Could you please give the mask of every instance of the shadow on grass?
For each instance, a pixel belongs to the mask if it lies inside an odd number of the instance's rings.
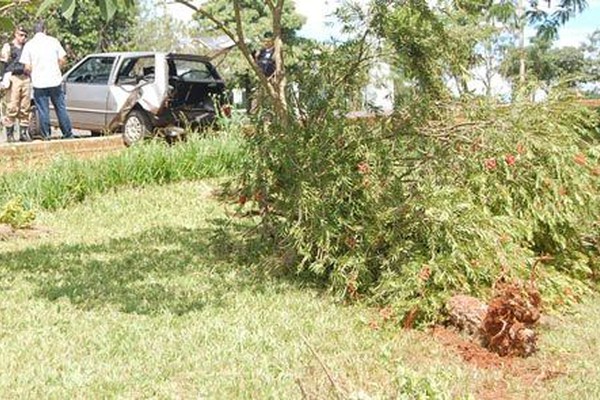
[[[241,291],[266,292],[275,292],[306,284],[296,277],[285,274],[276,278],[265,272],[255,262],[258,256],[255,238],[244,236],[248,228],[221,221],[214,221],[216,225],[211,228],[190,230],[181,228],[159,227],[128,238],[116,238],[103,243],[54,246],[46,245],[15,252],[0,253],[0,276],[7,278],[21,276],[37,286],[36,295],[52,300],[66,298],[76,305],[85,309],[111,306],[128,313],[151,314],[166,312],[182,314],[209,306],[225,306],[229,298]]]

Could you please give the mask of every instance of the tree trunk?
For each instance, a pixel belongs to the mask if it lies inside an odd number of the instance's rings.
[[[519,0],[517,8],[518,29],[519,45],[519,85],[521,88],[524,86],[526,79],[526,64],[525,41],[525,7],[524,0]]]

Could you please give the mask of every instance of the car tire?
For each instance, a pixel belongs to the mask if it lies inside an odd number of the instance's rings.
[[[127,117],[123,126],[123,141],[126,146],[131,146],[150,136],[153,129],[152,125],[146,113],[140,110],[133,110]]]
[[[42,137],[42,135],[40,130],[38,113],[37,112],[37,108],[33,105],[32,105],[29,117],[29,134],[30,138],[34,139],[38,139]]]

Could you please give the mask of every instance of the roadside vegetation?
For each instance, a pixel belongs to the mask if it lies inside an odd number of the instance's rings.
[[[56,209],[70,206],[91,196],[125,187],[129,187],[176,182],[229,175],[239,169],[243,159],[244,145],[237,131],[233,130],[231,134],[216,134],[207,138],[191,137],[184,142],[168,146],[161,139],[103,159],[81,160],[66,158],[55,160],[46,168],[34,172],[26,171],[0,175],[0,204],[19,196],[29,208]]]
[[[522,42],[508,53],[501,40],[524,35],[526,16],[512,4],[445,3],[373,1],[367,9],[351,5],[337,10],[348,40],[328,45],[303,40],[301,53],[286,46],[301,24],[287,1],[182,3],[207,24],[205,31],[224,33],[237,45],[236,67],[228,72],[241,81],[255,80],[259,108],[243,128],[234,121],[221,132],[175,144],[148,143],[99,160],[59,159],[44,169],[0,175],[1,220],[12,227],[0,235],[0,335],[3,339],[0,385],[9,397],[30,396],[71,397],[85,391],[100,397],[315,398],[565,398],[597,398],[600,394],[598,366],[600,254],[600,120],[598,111],[578,104],[586,83],[597,79],[598,41],[595,34],[585,52],[550,52],[557,25],[584,7],[576,0],[561,18],[538,14],[540,40],[528,53]],[[527,359],[498,356],[441,327],[448,319],[447,300],[460,293],[488,302],[505,282],[526,289],[517,293],[515,304],[535,293],[534,315],[526,321],[542,334]],[[503,72],[513,86],[510,100],[470,92],[467,72],[480,65],[482,42],[489,52],[488,72]],[[387,62],[397,83],[392,111],[383,114],[364,97],[373,67]],[[271,30],[276,72],[267,80],[252,58],[253,43],[244,30],[258,16],[254,37]],[[514,314],[516,307],[493,322],[505,336],[513,335]],[[37,226],[45,227],[26,240],[13,233]],[[546,92],[544,102],[532,101],[539,88]],[[364,119],[350,117],[359,108],[369,111]],[[557,59],[573,61],[549,71]]]
[[[237,208],[222,202],[213,192],[219,189],[218,181],[199,181],[121,189],[92,197],[61,210],[39,212],[36,223],[46,227],[46,234],[37,238],[11,240],[0,244],[0,331],[2,338],[0,386],[5,397],[73,397],[84,393],[93,397],[134,397],[151,393],[159,397],[250,398],[359,398],[367,394],[373,398],[476,399],[493,394],[506,398],[516,393],[532,399],[560,399],[567,395],[593,399],[600,391],[600,371],[592,361],[598,357],[600,314],[596,301],[573,308],[567,315],[555,316],[543,337],[542,350],[534,357],[503,367],[500,361],[487,369],[461,361],[452,348],[441,345],[429,332],[400,330],[383,309],[335,302],[321,287],[292,275],[268,275],[255,259],[261,247],[245,234],[259,221],[228,218]]]

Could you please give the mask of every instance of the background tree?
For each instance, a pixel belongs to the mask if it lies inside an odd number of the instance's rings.
[[[26,25],[31,22],[30,19],[39,5],[39,0],[0,0],[0,39],[3,43],[7,41],[12,40],[13,36],[14,27],[21,24]]]
[[[289,121],[286,93],[286,80],[283,45],[286,29],[283,25],[286,7],[290,6],[290,1],[280,0],[252,1],[240,0],[233,0],[231,7],[219,8],[213,11],[205,5],[196,6],[185,0],[177,0],[175,1],[186,6],[195,12],[199,18],[206,18],[212,25],[214,29],[222,32],[232,40],[249,67],[254,71],[254,75],[259,78],[260,85],[270,100],[275,114],[280,123],[285,124]],[[248,32],[247,15],[253,16],[265,6],[270,16],[274,46],[274,56],[276,68],[272,77],[268,79],[263,75],[253,59],[253,42],[248,36]],[[218,15],[217,11],[224,11],[224,15]],[[233,25],[231,21],[236,21]]]
[[[49,32],[60,40],[68,53],[69,61],[73,63],[90,53],[129,49],[137,11],[137,8],[121,8],[115,16],[107,21],[103,16],[101,10],[96,4],[94,0],[79,0],[70,18],[65,17],[59,5],[53,5],[48,8],[44,16]]]
[[[543,90],[547,92],[557,85],[562,85],[571,88],[577,87],[591,80],[591,59],[586,59],[583,47],[572,47],[552,48],[552,42],[543,38],[537,38],[530,46],[526,47],[526,55],[525,59],[528,76],[538,82]],[[502,75],[514,83],[519,77],[519,65],[521,57],[520,50],[512,48],[508,53],[502,64],[501,69]]]
[[[262,39],[266,33],[274,31],[271,12],[266,2],[254,0],[244,0],[239,2],[243,11],[240,15],[241,22],[244,27],[244,34],[250,53],[259,50],[261,45]],[[298,37],[297,33],[304,23],[306,18],[296,12],[293,2],[288,1],[283,4],[281,19],[281,36],[286,56],[286,68],[298,58],[294,56],[293,47],[304,44],[308,41]],[[235,48],[224,54],[226,61],[219,59],[220,71],[226,80],[233,86],[255,86],[256,79],[239,48]],[[236,30],[236,23],[234,7],[230,0],[208,0],[202,5],[202,9],[220,21],[232,32]],[[200,13],[196,13],[194,20],[196,25],[191,33],[193,38],[204,37],[216,37],[224,35],[222,30],[212,21]]]
[[[132,38],[130,46],[131,50],[172,51],[176,51],[190,53],[197,53],[202,51],[198,46],[191,41],[192,33],[187,24],[174,17],[168,12],[166,1],[160,1],[156,2],[152,0],[148,1],[141,1],[138,6],[138,12],[135,23],[135,28],[131,30]]]

